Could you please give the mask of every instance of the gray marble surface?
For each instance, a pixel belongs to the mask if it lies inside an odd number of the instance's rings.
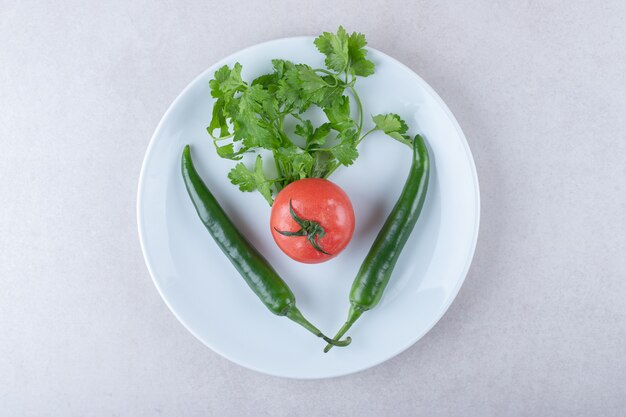
[[[8,416],[381,416],[624,416],[626,403],[626,2],[563,1],[386,2],[174,1],[46,2],[0,0],[0,371],[0,414]],[[340,24],[365,33],[371,45],[401,60],[429,81],[455,113],[474,152],[482,193],[481,231],[473,265],[458,298],[438,325],[412,348],[384,364],[355,375],[322,381],[296,381],[261,375],[232,364],[206,348],[177,322],[157,293],[143,261],[136,232],[135,201],[139,170],[148,141],[162,114],[183,87],[213,62],[243,47],[275,38],[333,30]]]

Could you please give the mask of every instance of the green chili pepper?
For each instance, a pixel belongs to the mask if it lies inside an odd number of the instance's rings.
[[[423,206],[427,190],[430,166],[428,152],[422,137],[417,135],[413,141],[413,158],[410,172],[400,196],[374,242],[361,267],[353,283],[350,293],[350,307],[347,320],[338,332],[334,339],[342,337],[361,315],[362,313],[375,307],[379,302],[388,283],[399,256],[417,221]],[[329,344],[323,351],[328,352],[333,345]]]
[[[285,316],[303,327],[332,345],[341,346],[347,346],[352,339],[347,338],[343,341],[335,340],[326,336],[306,319],[296,307],[294,294],[268,262],[244,236],[237,229],[199,176],[193,164],[189,144],[184,149],[182,156],[182,176],[189,195],[198,215],[218,245],[244,279],[251,289],[272,313],[281,316]]]

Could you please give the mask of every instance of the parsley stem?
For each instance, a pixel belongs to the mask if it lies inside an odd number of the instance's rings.
[[[319,68],[317,69],[312,70],[316,72],[321,72],[331,76],[336,77],[337,75],[336,73],[323,69]]]
[[[282,134],[283,130],[283,125],[285,116],[283,115],[284,116],[280,117],[278,125],[279,130]]]
[[[339,167],[339,164],[337,162],[333,162],[332,165],[332,166],[324,176],[323,178],[326,179]]]
[[[359,126],[357,136],[360,136],[362,130],[363,120],[363,110],[361,101],[358,94],[353,86],[349,87],[355,98],[359,111]]]
[[[324,69],[315,69],[312,71],[317,72],[321,72],[330,76],[334,79],[335,83],[334,84],[330,84],[324,80],[327,86],[330,87],[336,87],[340,84],[338,83],[343,83],[343,80],[340,79],[338,74],[332,72]]]
[[[323,177],[323,178],[327,178],[341,165],[336,162],[334,162],[329,170]],[[358,139],[355,143],[355,147],[366,137],[371,133],[379,129],[375,127],[374,127]],[[332,148],[320,148],[315,151],[331,151]]]
[[[276,193],[280,192],[283,187],[282,182],[284,175],[278,160],[276,156],[276,151],[273,151],[273,157],[277,171],[278,178],[274,180],[275,182],[274,184],[276,188]]]
[[[331,84],[327,82],[324,80],[325,84],[329,87],[335,87],[339,85],[340,80],[338,80],[336,76],[332,78],[335,80],[334,84]]]
[[[234,133],[230,134],[226,136],[213,137],[215,136],[211,135],[211,136],[215,141],[219,141],[229,139],[233,137],[234,137]]]
[[[375,127],[373,128],[367,132],[361,137],[356,141],[355,146],[356,146],[367,136],[371,133],[379,129],[376,127]]]

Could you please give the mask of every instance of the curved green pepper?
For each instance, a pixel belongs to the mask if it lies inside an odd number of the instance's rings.
[[[388,283],[399,256],[405,245],[417,221],[423,206],[428,187],[430,163],[427,149],[421,136],[417,135],[413,141],[413,158],[410,172],[400,196],[376,238],[361,267],[353,283],[350,293],[350,307],[347,320],[338,332],[334,339],[341,338],[363,313],[375,307],[379,302]],[[328,352],[333,345],[329,344],[323,351]]]
[[[192,161],[189,144],[183,150],[181,165],[183,179],[190,198],[201,220],[217,244],[244,279],[250,288],[272,313],[281,316],[285,316],[324,340],[331,345],[346,346],[350,343],[350,337],[343,341],[335,340],[326,336],[303,316],[296,306],[294,294],[269,263],[241,233],[234,225],[202,180],[196,170]]]

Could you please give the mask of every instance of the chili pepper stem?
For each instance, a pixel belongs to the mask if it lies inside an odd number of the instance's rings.
[[[349,337],[343,340],[339,340],[338,338],[332,339],[325,335],[305,318],[302,314],[296,307],[292,305],[289,309],[285,315],[286,317],[305,328],[318,337],[322,338],[324,340],[331,346],[337,346],[341,347],[348,346],[351,342],[351,338]]]
[[[353,304],[351,304],[349,311],[347,320],[335,336],[334,339],[339,340],[351,327],[358,319],[365,310],[356,306]],[[333,344],[329,343],[324,349],[324,353],[326,353],[332,348]]]

